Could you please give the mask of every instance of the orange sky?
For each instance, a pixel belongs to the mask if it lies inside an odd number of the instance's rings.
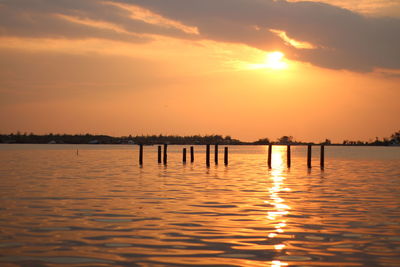
[[[0,132],[69,133],[82,133],[107,134],[116,136],[133,134],[222,134],[249,141],[265,137],[275,139],[283,135],[292,135],[297,140],[312,141],[354,139],[368,140],[387,136],[400,129],[400,65],[399,38],[400,20],[399,6],[393,1],[358,1],[351,11],[333,5],[349,8],[348,1],[323,1],[328,4],[265,1],[265,5],[256,0],[232,0],[232,4],[225,8],[224,1],[205,1],[171,0],[167,6],[162,0],[100,1],[76,1],[64,2],[25,0],[0,2]]]

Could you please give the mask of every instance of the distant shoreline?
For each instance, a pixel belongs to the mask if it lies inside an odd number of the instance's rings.
[[[89,144],[94,145],[99,144],[128,145],[132,144],[155,145],[165,144],[174,145],[205,145],[209,144],[213,145],[217,144],[222,145],[290,145],[294,146],[307,145],[345,146],[400,146],[399,132],[392,135],[392,139],[386,138],[381,140],[377,138],[374,142],[353,141],[345,140],[341,143],[332,143],[328,138],[323,142],[318,143],[314,142],[297,141],[291,136],[283,136],[276,141],[272,141],[267,138],[263,138],[253,142],[246,142],[235,139],[229,136],[215,135],[207,135],[203,136],[199,135],[187,136],[165,135],[129,136],[116,137],[105,135],[79,134],[72,135],[70,134],[51,134],[41,135],[22,133],[17,132],[16,134],[0,134],[0,143],[5,144],[72,144],[76,145],[81,144]]]
[[[306,145],[319,146],[323,145],[326,146],[332,146],[339,147],[337,146],[354,147],[400,147],[400,145],[396,144],[379,145],[371,144],[356,145],[338,144],[327,144],[329,145],[324,144],[314,143],[292,144],[282,144],[278,143],[262,144],[245,143],[241,144],[219,144],[217,145],[236,146],[266,146],[270,145],[279,146],[288,146],[286,145],[295,146],[308,146]],[[102,145],[109,146],[113,145],[118,146],[125,146],[129,145],[134,146],[140,145],[141,144],[109,143],[100,143],[96,144],[82,143],[1,143],[0,141],[0,145],[86,145],[91,146]],[[203,146],[208,144],[167,144],[173,146],[175,145],[180,146],[188,145],[199,146]],[[165,143],[160,143],[156,144],[142,144],[145,146],[155,146],[162,145]],[[209,145],[215,145],[214,143]]]

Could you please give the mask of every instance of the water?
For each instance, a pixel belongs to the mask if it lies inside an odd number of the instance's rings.
[[[157,146],[145,146],[144,167],[138,167],[138,150],[136,146],[70,145],[0,145],[0,266],[182,266],[194,265],[239,266],[400,266],[400,147],[326,147],[326,168],[322,172],[318,167],[318,147],[313,150],[313,169],[307,171],[305,147],[292,147],[292,169],[286,169],[286,147],[274,147],[271,171],[266,166],[267,146],[244,146],[230,147],[230,164],[226,168],[220,155],[220,166],[205,167],[205,147],[195,146],[195,163],[182,165],[182,146],[169,146],[168,166],[157,165]]]

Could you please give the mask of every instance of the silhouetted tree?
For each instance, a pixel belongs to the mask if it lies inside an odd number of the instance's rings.
[[[267,138],[263,138],[261,139],[260,139],[254,142],[253,144],[258,145],[265,145],[270,144],[270,140]]]
[[[293,136],[283,136],[279,138],[278,138],[277,142],[281,144],[289,144],[293,143]]]
[[[398,131],[396,132],[391,135],[391,139],[390,141],[395,144],[400,144],[400,131]]]
[[[331,140],[329,139],[325,139],[325,141],[320,144],[326,145],[330,145],[331,144]]]

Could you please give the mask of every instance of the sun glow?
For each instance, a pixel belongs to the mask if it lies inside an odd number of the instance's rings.
[[[254,64],[247,64],[246,68],[249,69],[263,69],[278,70],[282,70],[288,68],[288,64],[286,60],[285,61],[285,56],[282,52],[278,51],[273,51],[275,52],[270,52],[266,54],[264,61],[262,63]]]
[[[282,52],[276,51],[267,54],[265,62],[265,67],[267,68],[279,70],[277,69],[283,69],[287,68],[287,64],[288,63],[284,62],[284,55]]]

